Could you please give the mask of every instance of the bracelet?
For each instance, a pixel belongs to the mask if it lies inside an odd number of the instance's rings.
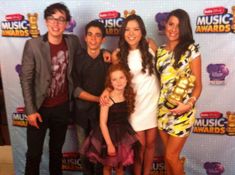
[[[190,102],[188,102],[185,104],[190,106],[190,109],[194,108],[193,107],[193,103],[189,101]]]
[[[190,99],[192,99],[195,103],[197,100],[198,99],[194,96],[190,97]]]

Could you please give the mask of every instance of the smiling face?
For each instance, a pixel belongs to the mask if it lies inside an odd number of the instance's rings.
[[[89,28],[85,37],[86,45],[87,43],[87,48],[91,50],[99,50],[101,46],[104,41],[104,38],[103,38],[101,30],[97,27],[92,26],[92,27]]]
[[[112,72],[110,75],[111,84],[114,90],[123,91],[124,91],[125,88],[127,84],[127,79],[124,73],[120,70],[115,70],[117,71]]]
[[[46,25],[48,29],[48,37],[50,41],[50,37],[52,39],[61,38],[63,34],[64,30],[65,31],[67,24],[66,18],[66,14],[62,12],[58,11],[55,12],[55,13],[50,16],[49,15],[46,19]]]
[[[140,27],[137,21],[135,20],[130,20],[127,24],[125,30],[124,36],[125,40],[129,45],[131,49],[135,49],[138,48],[139,43],[141,39],[142,35]]]
[[[179,25],[179,19],[177,17],[173,16],[171,16],[167,22],[165,28],[165,32],[167,39],[168,37],[169,42],[174,42],[178,43],[179,41],[180,34]]]

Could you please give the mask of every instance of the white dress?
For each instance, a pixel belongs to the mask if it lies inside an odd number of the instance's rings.
[[[129,53],[128,58],[128,65],[130,69],[130,71],[133,76],[132,82],[136,95],[135,109],[134,113],[131,114],[130,119],[130,123],[135,131],[141,131],[153,128],[157,126],[157,107],[160,89],[159,87],[159,83],[155,74],[149,75],[148,70],[146,70],[146,73],[141,72],[142,68],[142,60],[139,48],[135,50],[131,50]]]

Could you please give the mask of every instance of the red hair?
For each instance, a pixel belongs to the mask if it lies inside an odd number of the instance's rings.
[[[135,94],[133,89],[131,85],[131,83],[132,77],[130,73],[123,65],[119,64],[114,64],[116,65],[111,65],[108,70],[106,79],[105,86],[106,88],[110,88],[113,89],[113,87],[111,81],[111,74],[116,71],[120,71],[123,72],[127,80],[127,83],[124,92],[124,97],[127,103],[128,107],[128,113],[130,114],[134,112],[135,104]]]

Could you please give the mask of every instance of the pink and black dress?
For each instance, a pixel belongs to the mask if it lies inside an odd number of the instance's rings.
[[[86,139],[80,150],[80,154],[88,157],[90,161],[95,163],[99,162],[104,165],[114,167],[121,165],[125,166],[133,164],[134,158],[134,152],[138,151],[140,144],[138,140],[135,135],[135,132],[129,123],[128,120],[127,104],[125,100],[124,102],[114,103],[109,109],[107,126],[108,126],[109,133],[113,143],[116,148],[116,156],[111,156],[113,157],[107,155],[107,147],[100,128],[99,126],[90,132],[89,136]]]

